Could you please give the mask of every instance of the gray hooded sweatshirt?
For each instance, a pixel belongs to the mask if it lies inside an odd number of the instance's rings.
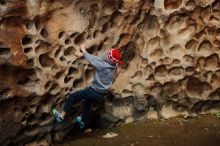
[[[85,53],[84,56],[87,61],[94,67],[95,67],[96,71],[95,74],[94,79],[91,84],[91,87],[96,91],[101,93],[105,93],[109,88],[112,84],[114,75],[116,69],[116,65],[110,62],[106,59],[98,57],[88,53]]]

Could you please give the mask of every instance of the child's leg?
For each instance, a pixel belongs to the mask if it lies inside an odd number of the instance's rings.
[[[92,102],[88,100],[87,99],[84,103],[83,107],[82,116],[82,121],[87,124],[88,122],[91,118],[91,106]]]
[[[89,88],[89,93],[86,98],[86,100],[83,106],[82,119],[82,120],[85,124],[89,123],[89,121],[91,118],[91,104],[96,102],[100,100],[101,97],[102,99],[103,94],[101,93],[99,93],[95,91],[90,87]]]
[[[64,118],[66,114],[71,112],[72,108],[72,105],[76,103],[81,101],[82,99],[86,99],[86,98],[89,93],[89,92],[88,88],[85,88],[85,89],[75,92],[69,95],[69,96],[66,102],[65,103],[63,111],[61,113],[61,118]]]

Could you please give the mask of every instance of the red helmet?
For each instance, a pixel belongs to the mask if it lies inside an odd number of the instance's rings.
[[[107,52],[107,57],[109,61],[115,64],[118,64],[116,63],[121,64],[122,64],[121,57],[121,55],[117,48],[110,48],[112,49],[108,49]]]

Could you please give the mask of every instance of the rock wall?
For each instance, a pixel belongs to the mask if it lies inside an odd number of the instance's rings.
[[[85,43],[89,52],[96,55],[101,55],[106,49],[114,46],[119,47],[123,55],[123,65],[119,67],[116,79],[111,89],[111,94],[107,95],[100,121],[103,127],[109,127],[147,118],[168,118],[179,115],[190,116],[220,109],[220,66],[219,62],[220,48],[220,1],[216,0],[105,0],[101,1],[81,0],[50,0],[46,1],[40,0],[0,0],[0,7],[0,125],[0,145],[26,144],[32,141],[45,139],[50,142],[58,137],[58,128],[53,123],[53,118],[50,112],[53,107],[61,109],[69,93],[88,86],[93,78],[94,70],[84,59],[75,57],[74,52],[79,48],[79,43]],[[41,140],[41,146],[47,142]]]

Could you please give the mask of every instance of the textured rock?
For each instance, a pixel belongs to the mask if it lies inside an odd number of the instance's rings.
[[[132,0],[80,1],[67,0],[63,1],[53,0],[48,1],[32,0],[21,1],[15,0],[1,0],[0,5],[0,124],[0,145],[27,144],[33,145],[38,143],[45,145],[58,137],[60,127],[54,126],[52,116],[50,112],[53,107],[61,109],[68,94],[89,85],[93,78],[94,70],[84,59],[73,56],[74,52],[79,49],[79,44],[85,42],[88,51],[96,55],[100,55],[108,48],[115,46],[119,47],[123,55],[124,64],[119,69],[119,73],[111,89],[111,95],[106,97],[105,107],[100,118],[102,127],[109,127],[147,118],[167,118],[179,115],[189,116],[194,114],[211,112],[219,109],[220,105],[219,99],[220,73],[219,59],[220,51],[220,2],[216,0]],[[44,137],[47,142],[41,139]],[[33,139],[37,143],[32,143]]]

